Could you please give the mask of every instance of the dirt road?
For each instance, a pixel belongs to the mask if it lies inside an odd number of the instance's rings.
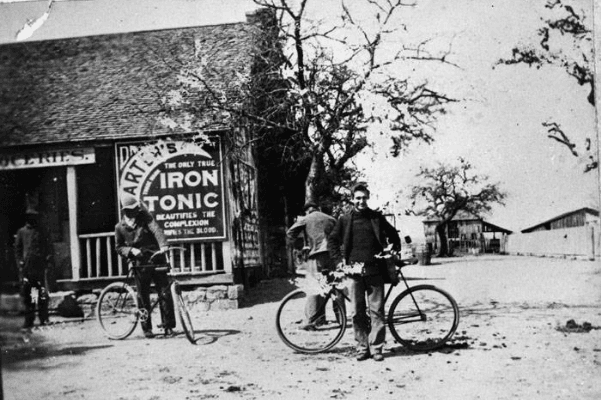
[[[457,259],[434,259],[435,265],[408,267],[407,274],[446,289],[457,299],[461,309],[461,322],[452,347],[428,354],[412,354],[388,340],[384,362],[357,362],[353,357],[352,332],[348,332],[333,351],[318,355],[295,354],[280,342],[274,328],[274,317],[278,302],[293,287],[285,280],[264,281],[246,293],[244,309],[204,312],[193,310],[199,342],[194,347],[181,335],[167,339],[143,339],[140,329],[125,341],[109,341],[102,335],[95,321],[57,323],[25,335],[17,331],[22,320],[4,316],[2,326],[2,374],[5,399],[121,399],[125,400],[196,399],[535,399],[601,399],[601,329],[594,329],[601,326],[601,265],[587,261],[501,256],[482,256]],[[593,329],[579,329],[587,321]],[[566,326],[567,320],[574,320],[575,325]]]

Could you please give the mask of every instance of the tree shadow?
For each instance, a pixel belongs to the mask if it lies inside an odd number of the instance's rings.
[[[60,347],[53,345],[45,347],[38,346],[34,347],[28,347],[16,349],[7,349],[2,351],[2,363],[3,367],[10,368],[15,370],[22,369],[30,369],[34,368],[45,369],[45,366],[31,366],[30,364],[21,366],[20,364],[29,361],[51,357],[74,356],[84,355],[90,351],[99,350],[112,347],[114,345],[108,344],[102,345],[78,346]]]
[[[240,308],[246,308],[261,304],[278,302],[289,293],[297,288],[296,284],[293,282],[294,278],[293,276],[288,278],[275,278],[261,281],[255,286],[246,291],[240,303]]]

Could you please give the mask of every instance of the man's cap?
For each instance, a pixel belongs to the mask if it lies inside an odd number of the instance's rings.
[[[121,195],[121,203],[122,209],[133,209],[137,208],[140,204],[137,198],[131,194],[127,192],[123,192]]]
[[[317,204],[315,202],[309,201],[305,203],[303,209],[305,211],[310,208],[318,208]]]

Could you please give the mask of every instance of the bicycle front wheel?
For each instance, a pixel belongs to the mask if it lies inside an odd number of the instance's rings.
[[[136,294],[130,286],[121,282],[116,282],[110,284],[104,288],[99,297],[96,309],[97,318],[102,328],[109,338],[114,339],[124,339],[130,335],[136,327],[139,315],[139,308]]]
[[[332,291],[324,297],[320,297],[317,305],[313,323],[307,325],[306,312],[308,294],[302,289],[297,289],[286,296],[280,303],[276,316],[276,327],[279,336],[286,345],[294,350],[299,352],[313,354],[329,350],[339,342],[345,333],[347,320],[343,303],[336,299],[335,295]]]
[[[185,302],[182,295],[180,285],[176,282],[171,283],[171,292],[175,307],[178,314],[178,318],[183,330],[184,330],[186,336],[190,343],[195,344],[196,342],[195,334],[191,318]]]
[[[453,297],[443,290],[431,285],[416,285],[398,295],[391,305],[388,316],[388,326],[395,339],[401,344],[414,351],[429,351],[443,346],[452,336],[456,331],[459,321],[459,309]]]

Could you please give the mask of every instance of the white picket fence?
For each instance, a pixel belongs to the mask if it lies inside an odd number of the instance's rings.
[[[123,277],[127,275],[127,263],[115,253],[115,241],[114,232],[100,233],[79,235],[81,258],[80,280],[87,280],[102,279],[114,277]],[[196,275],[213,273],[223,271],[224,267],[222,251],[222,244],[218,242],[190,242],[177,244],[173,246],[183,247],[186,251],[172,250],[168,254],[172,274],[189,274]]]

